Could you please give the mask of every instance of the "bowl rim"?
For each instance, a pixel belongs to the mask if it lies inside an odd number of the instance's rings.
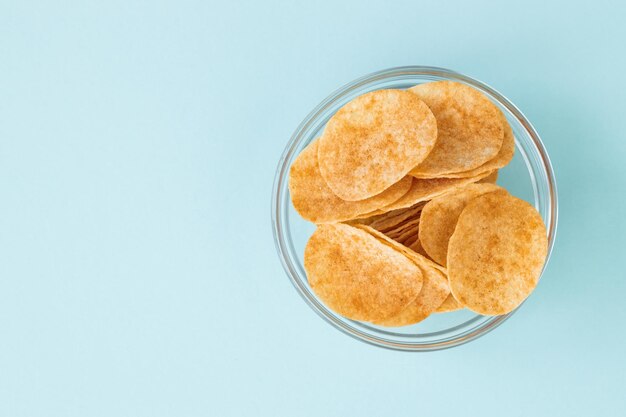
[[[558,196],[556,180],[549,156],[539,135],[531,123],[513,103],[495,89],[479,80],[449,69],[430,66],[402,66],[380,70],[358,78],[337,89],[328,96],[307,115],[296,129],[287,143],[278,163],[273,185],[271,207],[271,217],[274,242],[283,268],[297,291],[304,300],[320,317],[343,333],[368,344],[393,350],[419,352],[440,350],[462,345],[485,335],[500,325],[514,314],[521,306],[507,314],[492,317],[482,324],[471,328],[457,336],[428,344],[419,344],[399,342],[369,334],[349,326],[337,318],[326,313],[318,300],[311,298],[299,276],[297,269],[288,255],[289,251],[283,237],[284,229],[282,222],[281,203],[284,197],[284,182],[288,180],[289,164],[303,133],[336,101],[362,87],[376,82],[408,76],[431,76],[444,78],[448,80],[459,81],[488,93],[512,114],[527,133],[540,157],[548,185],[549,214],[548,219],[548,252],[542,273],[547,266],[554,246],[558,221]]]

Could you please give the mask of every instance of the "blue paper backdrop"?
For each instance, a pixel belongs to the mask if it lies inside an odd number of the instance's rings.
[[[0,2],[0,416],[8,416],[449,416],[554,416],[625,415],[625,252],[626,69],[624,3],[601,1],[344,2],[78,1],[5,1]],[[280,267],[271,238],[269,203],[274,170],[285,143],[302,118],[331,91],[354,78],[384,68],[411,64],[442,66],[476,77],[499,89],[521,108],[539,131],[552,158],[559,185],[561,206],[558,239],[551,263],[538,289],[519,313],[498,330],[468,345],[438,353],[410,354],[377,349],[348,338],[321,321],[297,295]]]

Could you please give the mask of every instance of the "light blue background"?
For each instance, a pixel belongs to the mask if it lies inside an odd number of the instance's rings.
[[[624,239],[626,159],[625,8],[618,2],[384,2],[243,2],[169,1],[33,2],[12,0],[0,4],[0,416],[381,416],[483,416],[624,415],[626,374]],[[553,258],[538,289],[517,315],[491,334],[465,346],[437,353],[411,354],[381,350],[350,339],[320,320],[297,295],[281,268],[272,243],[269,205],[274,169],[287,140],[302,118],[332,90],[359,76],[384,68],[412,64],[449,67],[487,82],[512,99],[535,124],[552,158],[560,188],[560,226]]]

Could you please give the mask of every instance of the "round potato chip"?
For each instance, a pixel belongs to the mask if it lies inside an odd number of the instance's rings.
[[[476,313],[487,315],[501,315],[512,311],[522,303],[537,285],[547,255],[548,243],[545,226],[539,213],[528,203],[503,192],[491,192],[475,198],[465,207],[460,216],[454,232],[449,242],[447,263],[449,283],[454,296],[460,303]]]
[[[386,245],[365,231],[345,224],[330,224],[319,226],[308,241],[304,255],[304,263],[309,283],[312,289],[327,306],[339,314],[351,319],[374,322],[383,320],[397,314],[416,298],[422,288],[423,278],[421,269],[402,254]]]
[[[290,169],[289,186],[291,199],[295,208],[303,218],[315,223],[331,223],[349,220],[394,202],[404,195],[410,188],[412,181],[411,177],[405,177],[381,193],[365,200],[355,201],[346,201],[336,196],[328,186],[320,174],[317,158],[318,145],[319,141],[317,140],[307,146],[295,160]]]
[[[513,132],[508,122],[502,113],[499,114],[502,121],[504,129],[504,136],[501,148],[496,156],[482,165],[471,170],[457,173],[450,173],[435,175],[427,173],[421,173],[412,171],[411,175],[418,178],[430,178],[434,177],[457,178],[463,178],[475,176],[488,171],[492,171],[495,172],[495,178],[492,180],[488,177],[480,181],[483,182],[493,182],[494,184],[497,177],[497,170],[507,165],[513,159],[515,148],[515,141]]]
[[[409,246],[407,242],[410,241],[414,241],[414,239],[418,234],[418,226],[417,226],[412,229],[406,231],[396,237],[392,238],[396,241],[408,247]]]
[[[424,280],[422,289],[416,299],[398,314],[379,322],[374,322],[376,324],[388,327],[396,327],[412,325],[424,320],[439,308],[449,295],[450,291],[447,279],[443,273],[432,267],[421,267],[423,272]]]
[[[460,310],[464,308],[454,297],[454,296],[450,293],[446,299],[444,301],[435,311],[436,313],[440,313],[451,312]]]
[[[377,230],[384,233],[397,227],[407,221],[413,218],[419,217],[421,211],[425,203],[421,203],[411,207],[382,213],[371,217],[354,220],[349,222],[349,224],[363,224],[368,225]]]
[[[412,248],[418,246],[416,244],[418,240],[418,236],[416,233],[415,235],[408,237],[402,244],[408,248],[422,255],[425,253],[422,253]]]
[[[486,183],[495,184],[497,183],[498,175],[498,170],[494,170],[486,177],[476,182],[479,183]]]
[[[470,184],[465,187],[454,190],[433,199],[427,203],[422,211],[419,233],[419,239],[424,249],[433,260],[441,265],[446,266],[446,261],[448,250],[448,242],[454,231],[459,217],[464,208],[472,199],[486,193],[498,191],[507,192],[502,188],[492,184]]]
[[[366,199],[380,193],[402,179],[411,169],[424,160],[433,148],[437,137],[437,122],[428,107],[415,95],[403,90],[380,90],[361,95],[347,104],[331,117],[319,142],[318,158],[321,174],[335,194],[345,200],[353,201]]]
[[[411,242],[405,242],[405,245],[415,252],[423,256],[432,261],[432,258],[427,254],[419,240],[419,232],[418,230],[418,235],[416,239],[415,239]]]
[[[419,204],[409,208],[397,210],[367,219],[363,219],[349,222],[349,224],[357,225],[355,224],[367,225],[384,234],[388,237],[406,246],[407,240],[416,240],[419,226],[419,216],[423,205]]]
[[[354,227],[365,231],[377,238],[380,241],[385,244],[404,254],[407,257],[411,258],[417,255],[418,262],[422,262],[429,266],[433,267],[447,275],[447,270],[443,267],[424,256],[417,254],[412,250],[405,246],[395,241],[384,234],[366,225],[355,225]]]
[[[437,143],[426,159],[411,171],[417,175],[427,175],[432,178],[437,175],[467,171],[479,167],[496,156],[502,146],[504,132],[499,109],[483,94],[477,90],[462,83],[447,81],[439,81],[416,85],[408,90],[416,95],[428,105],[437,120],[438,134]]]
[[[397,238],[403,235],[408,232],[410,236],[414,232],[416,232],[419,227],[419,217],[415,217],[417,218],[412,218],[404,222],[392,229],[384,233],[388,237],[397,241],[396,237]]]
[[[371,218],[385,213],[385,211],[377,209],[377,210],[363,214],[361,214],[349,220],[345,221],[347,224],[351,224],[353,222],[360,223],[358,222],[366,221]]]
[[[487,172],[475,177],[467,178],[450,178],[414,179],[408,192],[398,200],[380,209],[390,211],[413,206],[418,203],[426,201],[457,188],[465,186],[468,184],[476,182],[489,175],[491,173]]]
[[[422,270],[423,276],[423,285],[419,294],[411,303],[398,314],[384,320],[374,321],[373,323],[384,326],[391,327],[397,327],[415,324],[425,319],[441,305],[450,293],[448,282],[446,276],[439,267],[435,265],[430,261],[400,244],[390,239],[381,233],[367,226],[362,225],[358,227],[369,233],[383,243],[403,254],[417,265]]]

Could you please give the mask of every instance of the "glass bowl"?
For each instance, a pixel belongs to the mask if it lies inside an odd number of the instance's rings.
[[[536,131],[519,109],[500,93],[480,81],[447,69],[421,66],[408,66],[384,70],[362,77],[340,88],[325,99],[304,119],[287,144],[278,164],[272,195],[272,223],[274,238],[278,253],[286,273],[301,296],[319,316],[344,333],[364,342],[381,347],[406,351],[430,351],[454,347],[478,338],[499,326],[516,311],[500,316],[480,316],[466,309],[450,313],[434,314],[422,322],[415,325],[395,328],[381,327],[344,318],[330,310],[318,299],[309,286],[303,266],[303,256],[305,245],[315,226],[300,217],[291,204],[288,186],[289,169],[296,156],[314,139],[320,135],[330,117],[345,104],[361,94],[380,89],[405,89],[420,83],[443,80],[451,80],[467,84],[479,90],[492,100],[505,115],[515,134],[516,151],[513,161],[500,171],[498,182],[513,194],[534,204],[547,226],[549,242],[548,260],[554,244],[557,222],[557,192],[555,179],[548,155]]]

